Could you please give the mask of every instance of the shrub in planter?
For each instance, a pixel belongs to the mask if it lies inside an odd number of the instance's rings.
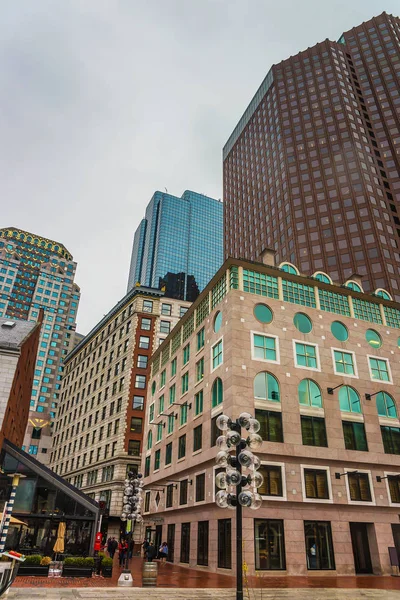
[[[110,558],[107,557],[102,560],[101,565],[101,570],[103,577],[106,577],[111,578],[112,576],[113,562],[114,561]]]
[[[90,557],[85,558],[83,557],[68,557],[64,560],[63,567],[63,576],[78,577],[92,577],[92,573],[94,565],[94,559]]]
[[[39,565],[41,564],[42,556],[40,555],[27,555],[24,564],[27,565]]]
[[[50,561],[51,563],[51,557],[43,557],[40,555],[31,555],[26,557],[26,560],[19,565],[18,575],[44,576],[48,576]]]

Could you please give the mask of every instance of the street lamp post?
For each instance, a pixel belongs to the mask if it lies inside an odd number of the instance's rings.
[[[123,501],[123,511],[121,515],[122,522],[131,521],[131,529],[133,533],[134,525],[137,521],[139,523],[143,521],[142,515],[143,495],[143,489],[144,483],[142,479],[142,474],[131,471],[128,475],[127,479],[125,479],[125,483]]]
[[[228,508],[236,511],[236,600],[243,600],[243,557],[242,508],[246,507],[256,510],[262,505],[262,499],[257,490],[263,483],[263,475],[257,471],[261,465],[259,458],[251,452],[260,448],[263,440],[258,433],[260,429],[260,422],[244,411],[236,421],[225,415],[221,415],[217,418],[216,425],[222,432],[216,442],[218,449],[216,460],[217,465],[226,469],[216,475],[216,485],[221,489],[216,495],[216,503],[221,508]],[[242,438],[242,427],[248,432],[247,438]],[[229,450],[236,448],[236,454],[232,455]],[[241,471],[246,468],[246,475]]]

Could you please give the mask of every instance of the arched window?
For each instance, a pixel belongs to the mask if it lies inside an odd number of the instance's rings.
[[[328,284],[332,284],[332,281],[329,276],[322,272],[317,272],[313,274],[314,279],[315,279],[324,283]]]
[[[375,295],[382,298],[386,300],[392,300],[392,297],[386,290],[379,288],[375,291]]]
[[[299,274],[298,270],[295,266],[290,263],[284,262],[279,265],[279,268],[284,271],[291,274],[297,275]]]
[[[322,407],[322,396],[321,391],[319,387],[313,380],[309,379],[304,379],[299,383],[298,390],[299,402],[301,405],[305,405],[315,407]]]
[[[150,450],[152,448],[152,444],[153,434],[151,429],[148,433],[147,440],[147,450]]]
[[[273,401],[280,402],[280,395],[279,384],[276,378],[271,374],[267,372],[261,372],[256,375],[254,382],[254,394],[255,398]]]
[[[390,395],[385,392],[379,392],[376,396],[376,402],[378,414],[379,416],[393,418],[397,418],[397,413],[396,406],[394,400]]]
[[[345,287],[346,287],[354,291],[361,292],[363,292],[363,290],[359,284],[351,280],[350,280],[345,283]]]
[[[339,390],[338,394],[340,407],[340,410],[345,412],[362,413],[361,408],[360,397],[357,391],[353,388],[349,386],[342,386]]]
[[[221,379],[217,378],[214,382],[212,388],[212,408],[216,407],[217,406],[223,402],[223,384]]]

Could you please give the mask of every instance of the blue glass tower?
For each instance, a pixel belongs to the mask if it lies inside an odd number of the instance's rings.
[[[167,296],[184,300],[194,301],[200,291],[204,288],[223,262],[223,206],[222,202],[198,193],[186,190],[181,198],[158,191],[154,194],[146,209],[145,217],[135,232],[128,284],[128,291],[139,282],[143,285],[158,288],[165,287]]]

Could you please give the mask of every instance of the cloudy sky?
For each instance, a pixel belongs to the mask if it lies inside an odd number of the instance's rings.
[[[381,12],[400,14],[398,0],[107,0],[7,0],[2,2],[0,33],[0,227],[14,226],[64,243],[78,264],[76,280],[81,287],[82,297],[78,317],[78,330],[86,334],[126,291],[133,234],[155,189],[165,189],[179,196],[187,188],[218,198],[222,197],[222,147],[271,65],[326,38],[337,40],[341,33]]]

